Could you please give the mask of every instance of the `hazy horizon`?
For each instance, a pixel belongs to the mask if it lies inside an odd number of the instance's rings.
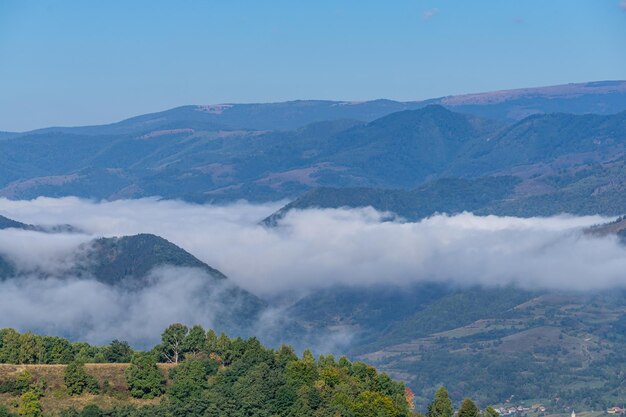
[[[0,68],[0,131],[24,131],[45,127],[101,124],[189,104],[279,102],[300,99],[320,99],[361,101],[382,98],[401,101],[420,100],[451,95],[602,80],[626,79],[626,55],[621,52],[625,40],[626,6],[618,0],[585,1],[515,2],[487,1],[482,8],[459,0],[427,0],[416,2],[404,0],[388,4],[350,1],[295,4],[279,1],[262,4],[248,1],[228,3],[192,2],[181,5],[162,1],[125,3],[114,1],[98,4],[71,1],[60,3],[5,1],[0,6],[0,54],[9,64]]]
[[[400,102],[419,102],[448,97],[468,96],[476,94],[483,94],[496,93],[506,91],[513,91],[529,89],[540,89],[546,87],[573,85],[600,82],[626,82],[626,78],[622,80],[588,80],[584,81],[550,85],[531,86],[519,87],[485,91],[472,91],[456,94],[445,95],[411,100],[398,100],[386,97],[380,97],[367,100],[355,100],[335,98],[297,98],[280,101],[259,101],[196,103],[182,103],[170,107],[148,111],[130,114],[117,119],[85,124],[63,125],[52,125],[40,126],[30,129],[19,131],[14,131],[0,127],[0,132],[21,133],[40,129],[60,127],[79,127],[105,125],[112,124],[133,118],[138,116],[162,112],[181,107],[189,106],[234,105],[263,104],[270,104],[285,103],[303,101],[326,101],[351,103],[366,102],[381,100],[388,100]]]

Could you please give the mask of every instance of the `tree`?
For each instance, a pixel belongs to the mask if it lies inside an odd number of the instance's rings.
[[[205,332],[203,328],[198,325],[194,325],[189,331],[187,335],[184,340],[183,350],[187,353],[198,354],[198,353],[206,350],[207,340]]]
[[[18,375],[15,381],[15,392],[22,394],[29,390],[33,381],[33,377],[31,373],[25,370]]]
[[[20,402],[18,408],[18,415],[24,417],[42,417],[42,407],[40,401],[40,394],[32,390],[27,390],[20,398]]]
[[[132,355],[133,351],[128,342],[124,341],[120,341],[116,339],[111,342],[110,345],[105,348],[104,352],[104,356],[105,360],[109,363],[126,363],[130,362]]]
[[[66,366],[64,373],[64,381],[69,395],[80,395],[86,391],[93,394],[97,394],[99,390],[98,384],[95,378],[87,373],[83,362],[79,361],[74,361]]]
[[[169,326],[162,334],[162,341],[163,355],[168,362],[178,363],[182,359],[181,356],[184,350],[184,343],[189,330],[187,326],[177,323]]]
[[[307,349],[303,354],[303,358],[300,360],[292,361],[287,364],[285,372],[285,376],[288,383],[292,385],[294,388],[298,389],[304,385],[312,385],[314,381],[318,378],[318,372],[313,354]]]
[[[454,413],[451,401],[449,398],[448,392],[442,385],[437,391],[433,400],[428,407],[427,417],[452,417]]]
[[[487,417],[498,417],[501,415],[491,406],[486,407],[486,408],[484,412],[484,416]]]
[[[14,415],[9,412],[4,406],[0,406],[0,417],[13,417]]]
[[[164,391],[164,385],[165,381],[161,372],[158,368],[156,358],[151,353],[136,353],[133,357],[130,365],[125,372],[126,379],[128,384],[131,395],[136,398],[141,398],[150,399],[162,395]]]
[[[215,353],[217,349],[217,341],[218,339],[216,334],[214,330],[213,331],[212,329],[207,332],[205,340],[205,347],[207,351],[207,353]]]
[[[231,349],[232,345],[231,341],[228,337],[223,331],[218,338],[216,343],[215,344],[215,353],[216,353],[222,357],[222,360],[228,354]]]
[[[402,411],[396,406],[391,398],[378,392],[364,391],[358,395],[352,406],[352,411],[356,417],[394,417],[402,415]]]
[[[168,390],[168,406],[172,414],[178,416],[202,416],[208,405],[203,395],[204,391],[209,388],[208,380],[208,376],[217,371],[217,364],[214,360],[193,358],[186,360],[171,370],[172,384]]]
[[[19,364],[20,340],[20,334],[13,329],[2,329],[0,332],[0,363]]]
[[[101,417],[103,414],[101,408],[94,404],[88,404],[90,405],[85,406],[81,412],[79,417]]]
[[[44,363],[49,364],[67,364],[74,360],[74,354],[71,343],[66,339],[60,337],[46,336],[43,339],[43,343],[45,354]]]
[[[458,411],[457,416],[460,417],[479,417],[479,412],[478,408],[474,402],[470,399],[466,397],[462,403]]]
[[[26,364],[37,364],[42,362],[44,357],[44,347],[42,337],[35,335],[31,332],[27,332],[22,334],[21,334],[19,339],[20,347],[18,358],[19,363]]]

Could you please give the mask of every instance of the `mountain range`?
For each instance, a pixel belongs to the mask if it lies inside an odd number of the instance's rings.
[[[287,205],[263,221],[266,226],[279,226],[291,209],[371,206],[412,221],[440,212],[535,216],[563,213],[618,215],[626,214],[626,81],[608,81],[450,97],[416,102],[375,101],[363,102],[302,101],[270,104],[231,104],[182,107],[102,126],[46,128],[30,132],[0,134],[0,197],[15,199],[71,196],[110,200],[154,196],[198,202],[231,202],[241,199],[257,202],[290,199]],[[444,383],[454,396],[471,395],[485,405],[515,397],[604,408],[624,399],[626,310],[624,290],[582,294],[506,287],[484,288],[431,283],[404,286],[336,287],[315,291],[300,298],[279,300],[289,324],[278,338],[297,340],[310,333],[347,333],[354,338],[346,353],[372,363],[409,383],[420,406],[433,396],[432,388]],[[232,309],[219,318],[222,324],[242,332],[257,319],[270,303],[234,285],[223,274],[169,241],[152,234],[93,239],[80,247],[76,254],[83,260],[67,273],[80,278],[93,278],[106,285],[133,291],[150,284],[155,267],[195,268],[205,275],[207,296],[216,290]],[[81,232],[68,226],[47,227],[25,224],[0,216],[0,229],[11,228],[35,232]],[[585,231],[593,235],[616,234],[624,239],[624,218]],[[9,260],[0,256],[0,277],[13,280],[22,274]]]
[[[224,274],[204,263],[182,248],[156,235],[140,234],[131,236],[95,239],[81,245],[74,254],[76,258],[67,274],[84,279],[95,279],[106,285],[122,288],[131,293],[149,286],[155,269],[167,267],[193,269],[202,272],[206,280],[203,297],[209,298],[217,291],[225,309],[216,313],[220,329],[245,335],[269,307],[279,307],[283,318],[279,328],[262,336],[271,343],[284,342],[296,343],[312,335],[350,334],[352,342],[342,348],[346,354],[373,364],[396,378],[406,381],[416,394],[415,402],[424,407],[438,385],[443,384],[455,395],[470,394],[482,403],[494,404],[511,397],[538,399],[559,408],[558,402],[603,408],[623,398],[622,390],[626,347],[626,293],[622,290],[588,292],[584,293],[524,289],[512,286],[492,287],[463,286],[429,282],[401,285],[338,286],[317,290],[295,299],[288,295],[265,301],[229,282]],[[626,228],[626,220],[620,218],[613,222],[592,227],[584,231],[594,236],[621,235]],[[21,271],[13,267],[10,259],[0,256],[0,279],[19,279],[24,275],[36,273],[43,279],[46,271]],[[4,217],[3,224],[11,228],[24,229],[23,224]],[[177,279],[175,269],[166,279]]]
[[[295,199],[314,188],[365,188],[416,192],[424,187],[432,191],[447,184],[438,180],[450,178],[472,180],[512,175],[516,180],[496,208],[490,204],[479,208],[488,211],[527,215],[569,211],[574,213],[597,212],[611,214],[624,212],[625,202],[606,197],[621,193],[626,135],[626,82],[614,81],[490,93],[407,103],[380,100],[361,103],[302,101],[272,104],[188,106],[126,120],[112,125],[71,128],[50,128],[17,134],[4,134],[0,146],[0,197],[17,198],[72,195],[101,199],[133,198],[156,195],[199,202],[247,200],[256,202]],[[515,106],[531,106],[522,111]],[[460,209],[476,209],[470,204]]]

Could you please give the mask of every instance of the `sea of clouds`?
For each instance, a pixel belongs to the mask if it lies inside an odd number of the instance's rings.
[[[403,285],[419,282],[443,282],[461,285],[501,286],[514,284],[524,288],[587,291],[626,286],[626,251],[615,236],[594,237],[582,232],[586,227],[611,220],[597,216],[578,217],[565,215],[545,218],[525,218],[482,216],[465,213],[452,216],[436,215],[418,222],[389,221],[389,214],[370,209],[314,209],[290,212],[274,229],[259,224],[261,220],[282,206],[282,202],[267,204],[200,205],[168,200],[147,199],[98,202],[73,198],[39,198],[31,201],[0,200],[0,214],[27,223],[41,225],[71,224],[85,233],[49,234],[11,229],[0,231],[0,255],[11,261],[25,277],[0,282],[0,327],[8,326],[57,334],[80,328],[75,337],[99,343],[120,337],[140,344],[151,340],[168,324],[175,321],[212,325],[214,306],[220,301],[202,296],[206,280],[199,271],[162,268],[153,272],[152,284],[138,292],[131,293],[90,280],[80,280],[66,275],[71,268],[72,254],[83,244],[97,237],[152,233],[164,237],[228,276],[231,281],[260,297],[270,300],[339,285],[367,286],[372,284]],[[280,310],[268,310],[264,326],[270,326],[270,317],[280,315]]]

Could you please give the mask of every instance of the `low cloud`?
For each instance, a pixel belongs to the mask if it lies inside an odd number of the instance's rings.
[[[48,334],[58,334],[78,340],[84,340],[99,344],[105,344],[116,338],[127,340],[138,346],[147,347],[156,341],[164,328],[173,322],[200,323],[208,327],[221,327],[215,320],[216,314],[230,307],[220,304],[219,288],[209,284],[210,280],[201,270],[184,268],[163,268],[153,271],[150,284],[138,291],[130,291],[123,287],[112,287],[93,280],[76,278],[69,276],[41,278],[30,276],[7,280],[0,285],[0,327],[15,327]]]
[[[49,234],[12,230],[0,231],[0,254],[14,262],[22,271],[46,271],[47,280],[32,276],[0,282],[0,327],[13,326],[56,334],[58,329],[79,332],[74,337],[99,343],[117,337],[143,344],[153,340],[167,324],[176,321],[212,326],[220,298],[203,297],[206,278],[200,271],[164,268],[153,272],[152,286],[133,292],[107,286],[92,280],[77,280],[60,272],[71,267],[68,255],[85,242],[96,237],[149,233],[160,235],[187,250],[203,261],[225,273],[231,281],[259,296],[273,301],[280,297],[340,285],[365,286],[379,284],[402,286],[418,282],[447,282],[455,284],[496,286],[512,284],[532,289],[598,290],[626,286],[626,251],[616,237],[592,237],[582,233],[583,228],[609,220],[597,216],[577,217],[565,215],[547,218],[522,218],[473,215],[466,213],[453,216],[437,215],[419,222],[386,221],[390,215],[368,208],[291,211],[275,229],[260,226],[259,221],[280,207],[282,203],[259,205],[240,203],[225,206],[197,205],[174,201],[147,199],[98,203],[74,198],[40,198],[30,201],[0,200],[0,214],[32,224],[70,223],[85,231],[85,235]],[[280,306],[271,305],[258,327],[263,334],[280,333],[282,314]],[[339,333],[326,339],[335,344],[347,343],[352,335]]]

